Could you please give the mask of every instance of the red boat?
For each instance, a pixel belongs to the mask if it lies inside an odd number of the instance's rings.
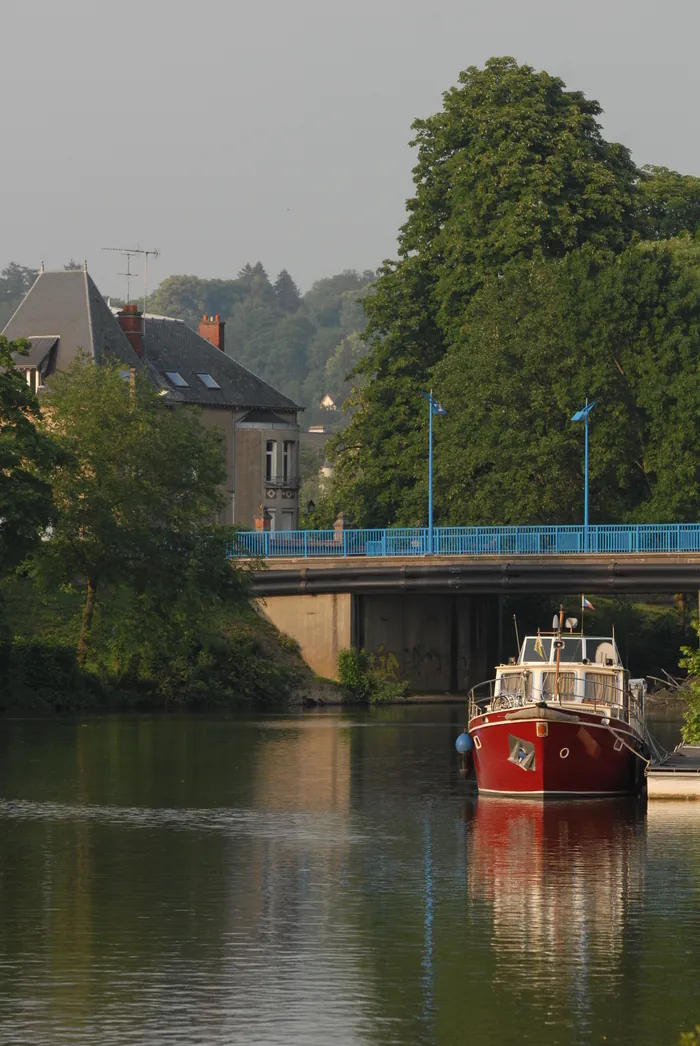
[[[468,737],[461,753],[462,765],[472,757],[480,793],[535,796],[598,796],[636,793],[642,788],[649,754],[644,713],[644,680],[631,680],[620,659],[614,638],[574,633],[576,619],[565,622],[560,611],[555,631],[525,637],[518,658],[497,667],[495,678],[473,689],[469,696]]]

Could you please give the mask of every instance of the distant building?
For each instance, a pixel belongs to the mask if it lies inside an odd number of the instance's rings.
[[[111,311],[86,269],[42,271],[3,331],[7,339],[28,338],[32,347],[28,356],[15,355],[16,366],[25,371],[29,385],[36,391],[53,372],[66,370],[81,350],[97,363],[114,358],[127,368],[144,369],[168,405],[188,404],[198,408],[204,426],[221,430],[224,441],[225,470],[223,522],[253,528],[256,518],[265,517],[272,529],[295,530],[298,523],[299,460],[299,428],[297,417],[300,407],[225,353],[225,326],[219,317],[203,317],[198,334],[180,320],[141,314],[135,304]]]
[[[337,410],[337,405],[335,399],[331,395],[326,393],[320,403],[321,408],[326,410],[333,411]]]

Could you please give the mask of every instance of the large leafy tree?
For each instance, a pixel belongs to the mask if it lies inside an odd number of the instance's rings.
[[[414,124],[418,160],[414,172],[415,192],[399,237],[399,260],[386,262],[367,302],[369,351],[357,368],[365,383],[351,397],[354,417],[332,447],[336,462],[335,498],[351,518],[368,524],[415,523],[425,519],[426,421],[419,390],[439,381],[442,395],[487,412],[492,390],[498,391],[500,374],[490,371],[487,349],[478,340],[479,324],[493,325],[505,337],[504,322],[531,324],[533,368],[545,368],[546,360],[535,359],[537,346],[544,347],[548,302],[522,274],[533,264],[539,280],[552,279],[546,268],[576,252],[586,252],[586,266],[598,255],[609,261],[642,235],[663,237],[694,218],[693,186],[657,170],[640,173],[624,147],[605,141],[597,120],[601,107],[578,91],[567,91],[561,80],[504,57],[461,73],[459,85],[446,93],[442,111]],[[454,523],[466,519],[465,498],[443,507]],[[584,366],[567,327],[559,342]],[[474,465],[472,488],[486,484],[487,466]],[[460,407],[449,426],[465,427]],[[497,439],[496,416],[490,416],[489,423]],[[601,321],[592,311],[588,320],[595,325]],[[541,321],[529,314],[540,309]]]
[[[59,448],[52,436],[39,430],[40,410],[38,399],[31,391],[23,374],[14,365],[13,354],[26,352],[30,344],[25,341],[10,342],[0,334],[0,579],[26,558],[54,517],[54,507],[49,479],[51,471],[59,457]]]
[[[227,535],[213,523],[220,506],[220,483],[223,477],[223,457],[219,433],[205,430],[195,415],[184,409],[170,410],[155,393],[145,377],[133,374],[128,382],[118,365],[95,366],[81,358],[67,372],[52,379],[47,428],[58,440],[71,460],[54,471],[53,491],[58,513],[51,540],[43,546],[39,565],[44,574],[70,586],[80,577],[85,593],[77,655],[82,664],[88,656],[95,612],[125,587],[140,597],[140,605],[161,619],[174,613],[184,590],[193,591],[186,579],[196,576],[199,601],[213,599],[223,586],[236,584],[235,571],[226,566],[222,543]]]
[[[698,423],[700,396],[700,251],[685,253],[675,244],[635,244],[618,256],[597,254],[585,247],[561,260],[532,261],[487,280],[469,307],[462,346],[449,351],[435,370],[435,381],[450,409],[437,430],[436,489],[441,518],[452,523],[564,523],[581,521],[583,499],[582,428],[569,420],[587,397],[598,401],[591,422],[591,512],[593,521],[695,519],[700,505],[700,441]],[[425,484],[422,475],[417,486],[424,504]]]

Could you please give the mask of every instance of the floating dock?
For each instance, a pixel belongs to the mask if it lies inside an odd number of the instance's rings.
[[[647,786],[647,795],[649,799],[700,799],[700,746],[690,745],[681,745],[662,762],[650,764],[646,772]]]

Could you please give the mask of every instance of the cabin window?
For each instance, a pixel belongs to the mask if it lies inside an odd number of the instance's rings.
[[[564,646],[561,650],[560,661],[571,662],[579,662],[583,660],[583,642],[580,637],[562,636]]]
[[[551,638],[540,637],[540,641],[542,650],[539,652],[534,649],[537,642],[537,638],[528,638],[525,643],[525,647],[523,657],[523,662],[528,662],[549,661],[551,649]]]
[[[544,700],[553,700],[558,696],[562,699],[571,700],[575,698],[575,673],[571,672],[560,672],[559,677],[559,684],[558,695],[555,692],[556,676],[556,672],[552,671],[542,672],[542,696]]]
[[[587,672],[585,682],[585,692],[586,700],[595,703],[619,703],[619,691],[616,679],[605,673],[597,672]]]
[[[512,672],[510,673],[505,673],[500,677],[499,686],[499,694],[513,696],[518,695],[529,696],[531,689],[531,676],[529,672]]]

